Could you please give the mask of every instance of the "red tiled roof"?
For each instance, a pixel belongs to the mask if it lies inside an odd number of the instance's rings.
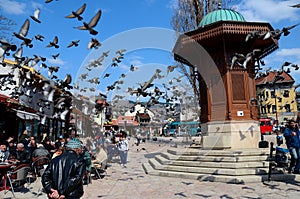
[[[137,120],[136,122],[135,120],[135,116],[120,116],[117,118],[118,124],[124,124],[125,120],[127,124],[128,125],[137,126],[138,124]]]
[[[257,86],[258,85],[263,85],[269,83],[273,83],[275,79],[276,73],[274,72],[270,72],[267,76],[263,76],[259,77],[255,80]],[[294,80],[288,73],[284,72],[283,72],[279,75],[285,78],[282,80],[277,81],[277,83],[292,82],[294,82]]]

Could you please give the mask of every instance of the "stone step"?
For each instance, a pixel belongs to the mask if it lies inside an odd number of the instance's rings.
[[[160,176],[171,177],[187,179],[191,179],[203,181],[219,182],[230,183],[238,184],[249,183],[261,182],[266,181],[268,180],[268,176],[267,174],[263,175],[259,175],[239,176],[228,176],[224,175],[202,174],[197,173],[181,172],[173,171],[157,170],[153,169],[149,162],[147,163],[143,163],[143,168],[145,172],[146,173],[151,175]],[[271,177],[272,180],[277,181],[286,181],[293,180],[297,177],[296,176],[291,174],[273,174]]]
[[[193,161],[187,161],[175,159],[176,160],[170,160],[166,158],[163,156],[158,155],[154,157],[160,164],[164,165],[168,164],[168,165],[187,166],[192,167],[219,168],[236,168],[234,169],[243,168],[268,168],[269,164],[270,163],[266,161],[250,162],[213,162]]]
[[[183,149],[168,149],[167,152],[174,155],[181,155],[186,156],[184,155],[191,156],[215,156],[220,157],[218,156],[225,157],[232,157],[251,156],[264,156],[269,155],[270,151],[269,149],[252,149],[232,150],[207,150],[190,148],[187,148]]]
[[[185,154],[186,155],[176,155],[168,152],[167,153],[163,153],[160,155],[166,158],[166,159],[173,160],[192,161],[211,162],[250,162],[265,161],[269,158],[268,157],[267,155],[259,155],[245,156],[247,155],[241,156],[215,156],[209,155],[211,156],[203,155],[197,155],[193,154],[189,155]]]
[[[162,164],[154,158],[148,160],[149,164],[155,169],[158,170],[165,170],[170,171],[194,173],[203,174],[225,175],[233,176],[254,175],[258,175],[267,174],[268,172],[268,167],[264,167],[258,168],[260,167],[254,168],[227,168],[213,167],[215,168],[203,167],[186,166],[170,165],[168,164],[164,165]]]

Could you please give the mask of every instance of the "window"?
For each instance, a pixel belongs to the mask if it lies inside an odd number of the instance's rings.
[[[278,97],[277,100],[278,98],[278,102],[282,102],[282,97]]]
[[[271,105],[267,105],[267,113],[270,113]]]
[[[275,91],[271,91],[271,97],[274,98],[275,98]]]
[[[290,105],[291,104],[286,104],[285,106],[286,112],[291,112]]]
[[[276,106],[274,105],[272,105],[272,113],[276,113]]]
[[[283,96],[285,97],[289,97],[289,90],[284,90]]]
[[[264,106],[262,106],[262,114],[266,114],[266,107]]]

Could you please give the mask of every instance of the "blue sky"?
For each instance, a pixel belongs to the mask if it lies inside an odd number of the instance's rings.
[[[103,73],[109,72],[113,74],[107,79],[100,78],[101,84],[97,88],[103,93],[107,85],[119,79],[120,74],[124,73],[128,74],[127,82],[138,82],[147,81],[152,75],[157,67],[163,68],[163,73],[166,66],[175,64],[173,58],[169,51],[176,40],[175,35],[170,34],[172,29],[170,25],[173,10],[176,0],[108,0],[110,1],[87,0],[83,1],[79,0],[55,0],[50,3],[46,4],[44,0],[38,0],[34,1],[26,0],[0,0],[0,13],[5,16],[15,21],[17,25],[12,27],[14,32],[18,32],[26,18],[30,19],[30,26],[28,37],[33,37],[37,34],[41,34],[45,37],[44,42],[34,41],[34,47],[31,49],[25,47],[23,55],[31,56],[34,54],[38,54],[47,58],[47,64],[60,66],[59,77],[62,78],[69,72],[73,77],[73,82],[78,81],[78,76],[85,72],[85,65],[105,51],[110,50],[110,56],[105,59],[105,63],[100,69],[94,70],[89,74],[89,77],[103,76]],[[300,22],[300,9],[291,8],[289,6],[300,2],[296,0],[289,0],[285,1],[277,0],[243,0],[239,1],[233,1],[231,5],[244,16],[247,21],[268,21],[275,29],[293,25]],[[300,34],[300,26],[292,30],[290,35],[286,37],[282,37],[279,42],[280,48],[271,55],[265,58],[266,67],[279,68],[284,61],[289,61],[300,65],[300,45],[298,37]],[[87,44],[92,36],[86,31],[78,30],[73,28],[83,24],[75,19],[66,19],[65,16],[78,9],[83,3],[87,4],[86,10],[82,15],[85,21],[89,21],[100,8],[102,11],[102,16],[98,24],[95,29],[99,32],[96,37],[103,45],[97,50],[87,50]],[[158,43],[153,45],[152,49],[148,47],[143,48],[143,44],[142,40],[146,41],[152,36],[145,33],[149,27],[168,33],[160,38]],[[128,48],[123,61],[118,67],[118,69],[110,67],[111,59],[114,55],[114,50]],[[53,40],[54,36],[58,36],[60,49],[50,49],[45,47],[49,41]],[[30,18],[36,8],[41,8],[40,16],[41,24],[34,22]],[[79,47],[65,48],[72,40],[80,40]],[[291,75],[296,79],[296,83],[300,83],[300,71],[292,71]],[[124,32],[128,34],[128,31],[135,36],[129,40],[122,39]],[[138,72],[132,73],[128,70],[131,64],[138,67]],[[59,51],[60,55],[57,60],[52,59],[51,55],[58,53]],[[141,44],[131,48],[130,45],[133,41],[142,43]],[[174,73],[170,73],[167,80],[179,74]],[[134,35],[138,29],[144,32],[139,35]],[[120,42],[113,42],[113,38],[118,38]],[[159,42],[164,43],[166,48],[160,46]],[[138,85],[133,83],[133,87]]]

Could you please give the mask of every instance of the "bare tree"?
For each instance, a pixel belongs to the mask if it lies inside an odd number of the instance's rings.
[[[6,17],[0,14],[0,39],[3,39],[9,42],[13,41],[11,33],[12,31],[12,27],[16,25],[16,24],[13,20],[9,19]]]
[[[178,32],[185,32],[196,29],[198,26],[202,18],[203,18],[204,12],[203,8],[204,6],[203,0],[178,0],[177,4],[178,5],[174,7],[174,14],[172,18],[171,24],[174,30]]]

